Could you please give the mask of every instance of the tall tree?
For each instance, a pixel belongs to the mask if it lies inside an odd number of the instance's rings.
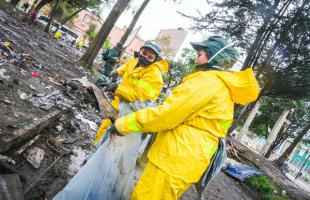
[[[112,9],[104,23],[100,29],[97,35],[92,42],[89,47],[80,60],[80,63],[86,67],[90,69],[92,68],[92,64],[95,58],[102,47],[104,43],[112,29],[117,20],[121,14],[128,5],[130,1],[131,0],[118,0]]]
[[[291,123],[284,125],[278,134],[273,144],[271,145],[266,154],[265,157],[268,158],[273,150],[281,145],[287,138],[294,137],[294,134],[299,127],[304,126],[305,121],[301,120],[306,116],[305,115],[309,116],[308,111],[310,107],[307,102],[307,100],[292,100],[288,99],[278,98],[263,97],[261,100],[261,104],[259,110],[260,114],[255,117],[250,127],[257,135],[263,137],[268,138],[270,131],[276,122],[278,117],[281,115],[284,109],[293,109],[294,111],[289,114],[287,118]]]
[[[298,144],[307,133],[309,132],[310,128],[310,121],[308,121],[308,124],[301,130],[297,136],[293,141],[291,144],[284,152],[279,158],[274,161],[277,165],[281,166],[284,161],[289,157],[294,150]]]
[[[310,95],[310,85],[309,61],[310,49],[307,47],[309,43],[310,39],[307,33],[310,21],[309,14],[309,0],[287,0],[283,1],[275,0],[260,1],[256,0],[251,1],[245,0],[226,0],[219,3],[214,3],[215,7],[211,12],[204,14],[198,12],[200,16],[191,16],[181,13],[184,16],[194,21],[192,28],[197,31],[202,31],[206,29],[217,34],[222,34],[235,42],[237,46],[245,50],[240,53],[246,56],[246,58],[242,69],[253,66],[258,74],[257,76],[263,89],[262,90],[260,96],[267,95],[277,97],[302,98]],[[298,42],[298,38],[303,38],[303,43]]]
[[[150,1],[151,0],[144,0],[142,4],[138,10],[135,14],[129,26],[123,35],[119,42],[119,43],[124,44],[126,41],[129,35],[132,31],[138,20],[145,8]]]

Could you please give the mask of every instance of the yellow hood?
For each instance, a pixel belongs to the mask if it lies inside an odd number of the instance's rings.
[[[249,68],[244,71],[236,72],[231,72],[213,71],[209,71],[219,77],[225,84],[228,88],[229,88],[232,99],[234,102],[239,104],[244,105],[257,99],[259,92],[259,86],[254,74],[253,69]]]
[[[168,60],[163,60],[165,59],[158,61],[152,64],[153,65],[159,66],[158,67],[163,73],[167,73],[169,69],[169,65],[167,61]]]

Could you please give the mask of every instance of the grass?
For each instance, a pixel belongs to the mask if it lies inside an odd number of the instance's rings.
[[[8,3],[4,0],[0,0],[0,8],[5,9],[12,9],[14,6],[12,4]]]
[[[277,194],[277,189],[274,183],[264,175],[259,175],[261,176],[255,176],[251,177],[248,181],[250,185],[250,187],[259,193],[261,197],[259,198],[262,200],[286,200],[286,198],[280,194]]]

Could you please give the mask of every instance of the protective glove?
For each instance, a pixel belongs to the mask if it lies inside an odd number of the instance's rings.
[[[119,133],[114,124],[112,124],[109,128],[111,134],[116,134],[118,136],[123,136],[123,135]]]
[[[111,70],[110,77],[113,77],[111,78],[116,80],[118,76],[118,74],[116,70],[113,70],[112,72]]]
[[[116,90],[118,85],[115,83],[108,83],[106,84],[107,88],[108,91],[115,92],[115,90]]]

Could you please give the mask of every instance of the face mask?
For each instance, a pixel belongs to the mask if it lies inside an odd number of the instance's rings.
[[[146,67],[152,64],[153,62],[150,61],[145,57],[139,54],[139,58],[138,56],[139,60],[139,64],[145,66]]]

